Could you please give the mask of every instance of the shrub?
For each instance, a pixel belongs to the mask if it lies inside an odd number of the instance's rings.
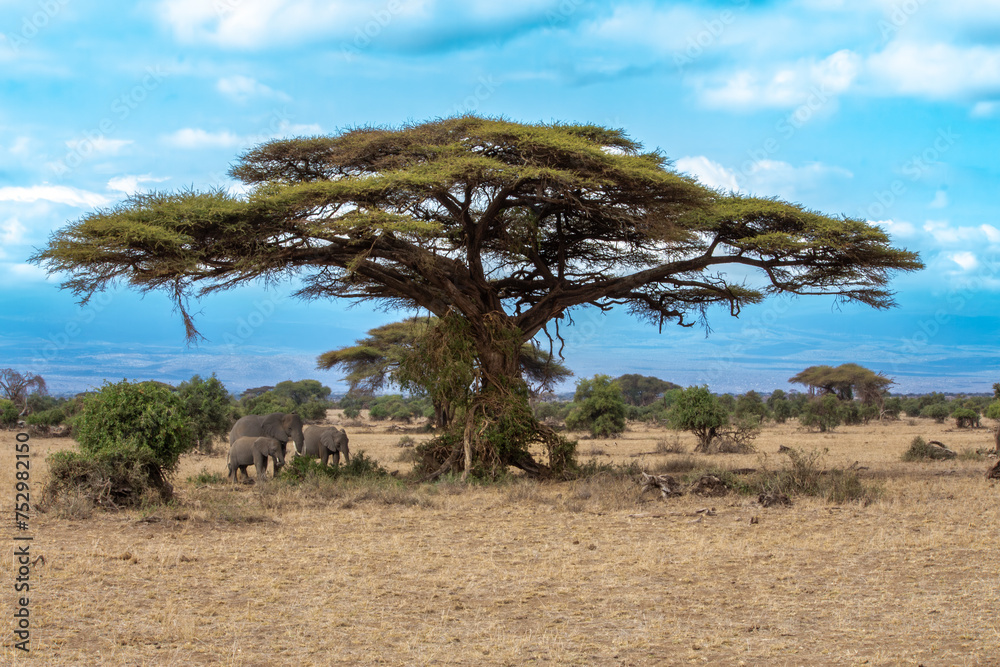
[[[184,411],[197,446],[203,452],[210,453],[212,438],[227,435],[238,415],[235,400],[214,374],[206,380],[197,375],[179,385],[176,391],[184,406]]]
[[[575,406],[566,419],[567,427],[574,430],[588,429],[594,437],[609,437],[618,435],[625,430],[627,408],[620,386],[607,375],[596,375],[590,379],[583,378],[578,382],[574,400]]]
[[[799,420],[802,425],[808,427],[817,427],[821,433],[832,430],[841,423],[841,403],[835,395],[828,394],[824,396],[808,401],[799,415]]]
[[[720,428],[728,424],[728,414],[716,397],[711,394],[706,386],[693,386],[683,390],[676,396],[669,413],[668,424],[673,429],[691,431],[700,441],[695,451],[707,451],[711,442],[716,436]]]
[[[174,470],[181,454],[191,449],[195,444],[194,434],[189,426],[181,399],[162,386],[147,382],[131,383],[124,381],[116,384],[106,383],[99,392],[87,397],[75,425],[75,433],[82,452],[86,454],[96,454],[104,451],[149,450],[153,462],[168,473]]]
[[[66,419],[65,411],[58,407],[30,414],[25,419],[26,423],[39,426],[55,426],[63,423]]]
[[[737,397],[733,413],[738,419],[747,418],[755,420],[759,426],[769,414],[768,407],[757,392],[751,390]]]
[[[106,383],[101,390],[86,397],[74,424],[80,452],[59,452],[49,457],[49,480],[46,486],[46,497],[56,503],[62,500],[76,501],[82,498],[93,505],[116,508],[165,501],[173,495],[166,477],[176,469],[180,455],[194,446],[195,440],[188,424],[181,399],[161,384],[122,382],[116,384]]]
[[[951,411],[946,403],[935,403],[922,408],[920,412],[920,416],[934,419],[936,423],[943,423],[950,416]]]
[[[17,423],[20,412],[14,403],[7,399],[0,399],[0,425],[9,427],[14,425]]]
[[[973,409],[964,407],[961,407],[954,410],[951,415],[956,421],[957,428],[965,428],[978,427],[980,424],[980,414]]]
[[[294,485],[311,478],[325,478],[334,479],[343,478],[372,479],[389,477],[389,472],[375,460],[367,456],[363,449],[352,455],[349,463],[339,466],[325,466],[320,462],[309,457],[301,456],[294,457],[280,472],[278,479]]]

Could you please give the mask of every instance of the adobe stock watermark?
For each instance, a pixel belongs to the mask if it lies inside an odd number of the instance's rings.
[[[704,55],[707,50],[726,32],[727,28],[737,21],[737,15],[734,10],[744,9],[750,5],[749,0],[732,0],[733,9],[725,9],[717,13],[713,17],[702,21],[700,30],[688,36],[684,50],[674,55],[674,66],[681,72],[687,66],[693,64]]]
[[[31,13],[24,15],[20,28],[17,32],[7,33],[4,40],[14,52],[18,52],[47,28],[55,17],[69,4],[71,0],[39,0],[36,4],[37,9]]]
[[[146,101],[150,93],[158,88],[169,74],[158,65],[145,68],[145,75],[134,85],[113,100],[109,108],[110,114],[101,119],[95,128],[84,131],[79,138],[66,142],[70,149],[63,157],[51,165],[57,175],[63,175],[79,167],[90,157],[101,152],[111,140],[110,138],[127,118]]]
[[[946,128],[939,128],[936,137],[927,148],[913,155],[903,163],[901,170],[910,182],[916,182],[925,173],[946,153],[958,142],[961,136],[953,131],[950,126]],[[885,189],[879,189],[873,192],[873,201],[865,208],[859,211],[859,217],[870,220],[883,218],[891,206],[907,193],[908,189],[906,181],[901,178],[893,180]]]
[[[244,317],[238,317],[232,331],[226,332],[223,336],[223,341],[229,354],[236,355],[239,347],[245,345],[261,327],[270,321],[280,303],[280,298],[269,298],[259,301],[254,301],[252,310]]]
[[[483,102],[487,101],[501,84],[501,82],[494,79],[492,75],[477,77],[478,84],[472,94],[464,98],[461,103],[454,106],[450,115],[460,115],[472,113],[478,111]]]
[[[897,35],[900,30],[918,13],[929,0],[903,0],[892,5],[885,19],[880,19],[877,25],[884,43]]]
[[[575,14],[578,9],[584,5],[584,0],[561,0],[556,7],[547,11],[546,16],[548,23],[550,27],[557,27],[567,22],[572,15]]]
[[[72,341],[81,335],[88,325],[95,321],[98,317],[115,300],[111,292],[97,292],[80,311],[59,330],[50,332],[47,336],[45,342],[34,350],[32,363],[38,370],[39,374],[59,357],[61,353],[68,349]]]
[[[726,348],[724,352],[715,356],[708,366],[702,378],[705,384],[712,386],[719,384],[719,380],[728,380],[730,375],[738,369],[737,358],[755,345],[764,341],[780,320],[791,308],[791,303],[789,299],[777,299],[767,303],[768,307],[761,313],[748,320],[735,336],[736,340]]]
[[[363,50],[367,49],[392,22],[397,15],[403,10],[402,0],[390,0],[384,6],[371,12],[370,19],[361,26],[356,26],[354,30],[354,36],[351,43],[341,43],[341,52],[347,62],[352,62],[362,54]]]

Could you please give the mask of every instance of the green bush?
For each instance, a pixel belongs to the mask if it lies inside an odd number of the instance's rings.
[[[5,399],[0,399],[0,425],[6,426],[8,427],[16,425],[20,412],[16,406],[12,401]]]
[[[946,403],[935,403],[921,408],[920,416],[934,419],[936,423],[943,423],[950,416],[952,411]]]
[[[148,382],[132,383],[124,381],[114,384],[106,382],[100,391],[87,397],[74,425],[75,435],[83,454],[96,454],[107,451],[149,451],[154,462],[165,471],[173,472],[181,454],[193,448],[196,442],[186,416],[184,404],[178,396],[162,386]]]
[[[365,479],[373,479],[389,477],[389,472],[375,460],[368,456],[362,449],[352,455],[349,463],[339,466],[325,466],[317,460],[304,456],[297,456],[286,462],[277,478],[295,486],[311,478],[321,478],[338,479],[342,478]]]
[[[26,423],[41,426],[55,426],[64,423],[66,419],[65,411],[61,408],[57,407],[50,409],[33,413],[29,415],[25,418]]]
[[[956,421],[956,426],[960,428],[980,427],[980,415],[975,409],[961,407],[954,410],[951,415]]]
[[[172,496],[172,488],[165,478],[163,471],[151,449],[140,447],[122,445],[93,452],[65,451],[56,452],[48,457],[49,474],[43,496],[46,502],[56,506],[83,501],[85,505],[113,509],[151,505],[169,501]]]
[[[709,392],[707,386],[693,386],[680,391],[676,396],[669,413],[668,424],[673,429],[691,431],[700,441],[695,451],[708,451],[710,445],[720,429],[728,423],[728,412],[716,397]]]
[[[802,425],[808,427],[817,427],[821,433],[833,430],[841,423],[842,411],[841,401],[832,393],[827,395],[808,401],[799,415],[799,420]]]
[[[236,401],[214,374],[208,379],[202,379],[199,375],[195,375],[189,380],[180,384],[176,392],[182,402],[189,426],[200,450],[210,453],[212,438],[226,436],[238,416]]]
[[[594,437],[609,437],[617,435],[625,431],[627,407],[620,386],[607,375],[596,375],[590,379],[585,378],[578,381],[574,400],[575,406],[566,418],[566,424],[569,429],[575,430],[588,429]]]

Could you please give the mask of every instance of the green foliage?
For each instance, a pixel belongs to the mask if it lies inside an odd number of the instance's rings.
[[[167,472],[174,471],[181,454],[193,448],[195,440],[186,415],[185,406],[179,397],[163,387],[149,382],[131,383],[125,380],[114,384],[106,382],[97,393],[87,397],[74,425],[75,436],[84,455],[97,455],[103,452],[128,452],[139,460],[148,460],[144,452],[148,451],[150,460]]]
[[[17,422],[19,417],[20,411],[14,403],[7,399],[0,399],[0,425],[8,427],[14,426]]]
[[[728,423],[728,412],[706,386],[691,386],[676,395],[669,414],[668,423],[672,429],[691,431],[700,441],[695,451],[707,451],[718,431]]]
[[[240,400],[240,406],[245,414],[264,415],[277,412],[298,414],[301,419],[315,421],[324,419],[327,409],[334,405],[329,401],[330,389],[315,380],[304,380],[296,382],[288,381],[281,382],[273,387],[261,387],[244,392]]]
[[[61,407],[54,408],[30,414],[25,417],[25,422],[32,425],[45,426],[55,426],[63,423],[67,420],[65,412]]]
[[[184,412],[199,449],[207,452],[211,450],[211,441],[213,437],[221,438],[227,434],[238,417],[238,409],[234,398],[213,373],[209,379],[202,379],[198,374],[179,385],[176,392],[184,406]]]
[[[866,405],[877,403],[894,381],[882,375],[853,363],[846,363],[835,368],[825,365],[809,367],[791,378],[789,382],[803,384],[824,394],[834,394],[843,401],[849,401],[857,397]]]
[[[609,437],[618,435],[626,429],[626,406],[621,389],[617,382],[606,375],[595,375],[592,379],[579,379],[574,399],[575,406],[565,420],[569,429],[575,430],[588,429],[594,437]]]
[[[658,400],[666,391],[679,388],[676,384],[651,376],[643,376],[636,374],[626,374],[614,379],[619,385],[626,403],[633,406],[647,406]]]
[[[942,460],[955,458],[955,453],[943,448],[932,445],[928,443],[920,436],[916,436],[911,442],[911,444],[907,451],[901,457],[903,461]]]
[[[923,407],[920,412],[920,416],[933,419],[938,423],[943,423],[950,416],[952,411],[946,403],[935,403]]]
[[[340,479],[348,478],[359,479],[375,479],[389,477],[389,472],[374,459],[368,456],[363,449],[351,455],[351,462],[338,466],[325,466],[320,461],[304,456],[297,456],[286,461],[286,465],[282,469],[277,479],[292,485],[298,485],[307,480],[317,478]]]
[[[807,402],[799,415],[800,424],[807,427],[817,427],[821,433],[833,430],[841,424],[843,412],[841,401],[833,394],[827,394]]]
[[[956,421],[956,426],[960,428],[980,427],[980,415],[976,410],[965,407],[955,408],[951,415]]]
[[[544,421],[550,419],[561,422],[565,421],[575,405],[572,401],[538,401],[534,403],[534,413],[537,420]]]
[[[759,424],[763,422],[769,415],[768,407],[760,396],[756,391],[751,390],[737,397],[733,412],[734,416],[738,418],[747,418],[754,419]]]
[[[989,419],[1000,420],[1000,400],[995,400],[989,403],[984,411],[983,416]]]
[[[375,420],[390,420],[403,421],[408,423],[414,419],[431,417],[434,411],[430,401],[425,397],[405,397],[395,394],[377,397],[370,402],[369,417]]]
[[[197,475],[188,477],[187,482],[197,487],[201,487],[213,485],[219,485],[228,483],[227,477],[221,473],[217,471],[210,473],[204,466]]]
[[[770,402],[771,416],[776,423],[782,424],[786,423],[788,419],[793,417],[797,414],[794,409],[792,402],[783,397]]]

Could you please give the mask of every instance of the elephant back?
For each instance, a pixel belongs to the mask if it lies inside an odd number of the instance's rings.
[[[250,437],[262,435],[261,427],[262,417],[258,415],[246,415],[238,420],[234,425],[229,434],[229,440],[231,445],[241,437]]]

